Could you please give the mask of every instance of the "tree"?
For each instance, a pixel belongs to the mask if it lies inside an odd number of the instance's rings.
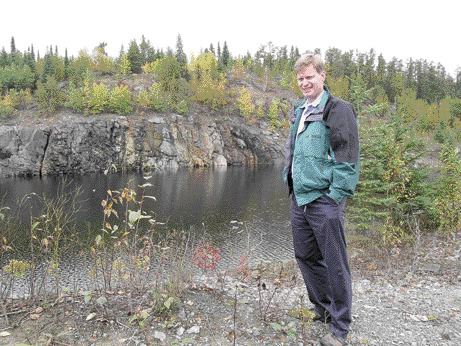
[[[47,81],[47,77],[53,75],[55,71],[54,68],[52,60],[52,56],[50,54],[46,54],[44,58],[44,64],[43,71],[40,77],[41,82],[44,83]]]
[[[152,47],[148,39],[147,42],[143,34],[142,36],[140,45],[139,45],[142,62],[142,66],[143,65],[149,60],[149,51],[152,50]]]
[[[177,37],[176,48],[176,52],[175,56],[177,60],[181,70],[181,77],[188,79],[187,66],[187,57],[185,53],[184,53],[182,40],[180,35],[179,33]]]
[[[10,50],[10,54],[12,55],[16,54],[17,50],[16,49],[14,37],[11,37]]]
[[[231,57],[230,53],[228,49],[227,43],[228,42],[224,41],[223,52],[222,50],[221,61],[223,66],[227,68],[228,67],[230,63]]]
[[[68,70],[70,61],[69,61],[67,48],[65,48],[64,64],[65,72],[65,78],[69,77],[68,76]]]
[[[137,43],[135,39],[130,42],[129,48],[127,54],[127,56],[131,66],[131,72],[134,73],[141,73],[142,71],[142,57]]]
[[[123,76],[125,76],[131,73],[131,63],[126,53],[122,53],[118,63],[118,73]]]
[[[449,123],[450,127],[454,127],[455,120],[457,119],[461,121],[461,101],[459,102],[457,102],[451,105],[450,110],[450,116]]]

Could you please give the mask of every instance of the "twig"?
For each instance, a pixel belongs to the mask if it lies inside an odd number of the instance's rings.
[[[18,311],[5,312],[4,315],[5,317],[18,314],[23,313],[28,311],[26,310],[16,310]]]
[[[237,306],[237,294],[238,288],[236,284],[235,288],[234,303],[233,324],[233,345],[235,346],[236,344],[236,324]]]
[[[128,329],[130,329],[130,327],[124,324],[117,319],[115,319],[116,323]]]

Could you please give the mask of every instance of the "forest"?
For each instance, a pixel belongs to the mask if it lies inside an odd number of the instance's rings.
[[[50,45],[42,56],[32,45],[24,52],[16,50],[15,38],[11,38],[9,53],[3,48],[0,54],[0,120],[18,117],[30,111],[38,117],[49,117],[63,109],[87,116],[93,116],[104,112],[125,115],[141,115],[147,112],[173,112],[185,115],[201,106],[216,114],[230,114],[242,116],[248,124],[266,120],[274,130],[285,131],[289,126],[288,114],[295,100],[300,97],[292,67],[301,53],[297,47],[275,46],[270,42],[261,46],[254,54],[248,53],[243,56],[233,56],[226,42],[211,44],[198,55],[188,57],[184,51],[182,37],[178,35],[175,48],[157,49],[143,35],[139,43],[134,39],[129,43],[127,51],[122,47],[117,57],[110,57],[106,51],[107,44],[102,42],[90,52],[83,50],[76,57],[60,54],[58,47]],[[347,51],[331,48],[324,52],[314,49],[325,58],[328,88],[336,95],[351,102],[359,115],[362,165],[358,192],[351,205],[351,221],[356,229],[378,233],[386,244],[395,245],[419,237],[423,232],[436,230],[449,236],[455,234],[461,228],[461,162],[459,152],[461,121],[461,71],[454,77],[448,74],[442,64],[420,59],[409,59],[406,63],[396,57],[388,61],[372,49],[367,52]],[[144,76],[149,81],[149,88],[137,88],[128,82]]]

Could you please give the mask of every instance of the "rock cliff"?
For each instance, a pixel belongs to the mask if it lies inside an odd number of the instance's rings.
[[[15,176],[61,174],[73,173],[82,174],[106,170],[115,167],[119,170],[145,170],[184,167],[261,164],[274,162],[283,159],[284,135],[267,129],[265,123],[250,125],[245,124],[242,118],[236,117],[201,115],[182,116],[175,114],[154,114],[142,116],[119,116],[107,114],[87,117],[65,113],[60,115],[54,120],[24,124],[4,125],[0,126],[0,176]]]

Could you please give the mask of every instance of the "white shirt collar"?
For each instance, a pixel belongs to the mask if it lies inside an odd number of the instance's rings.
[[[303,107],[305,107],[307,109],[308,106],[317,107],[319,104],[321,100],[324,93],[324,90],[322,90],[322,91],[316,99],[312,102],[309,102],[306,98],[305,104],[304,102]]]

